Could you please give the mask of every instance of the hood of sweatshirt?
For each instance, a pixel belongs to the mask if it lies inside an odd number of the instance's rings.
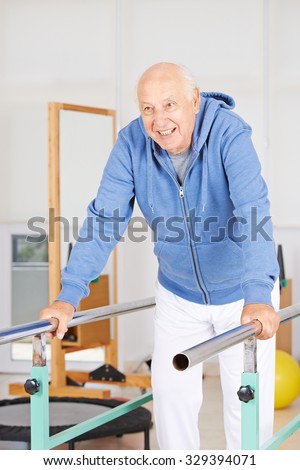
[[[222,108],[229,109],[233,109],[235,105],[233,98],[223,93],[213,92],[202,92],[200,95],[200,107],[199,112],[197,115],[193,136],[193,148],[198,152],[200,151],[203,145],[207,138],[214,120],[217,112]]]

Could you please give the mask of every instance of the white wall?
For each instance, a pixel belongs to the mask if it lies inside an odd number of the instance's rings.
[[[296,0],[288,0],[287,2],[281,1],[272,2],[270,38],[272,47],[270,52],[270,149],[271,153],[270,168],[270,187],[273,204],[274,223],[283,226],[300,226],[299,202],[300,198],[299,171],[299,152],[298,139],[299,133],[300,79],[300,33],[299,28],[300,2]]]
[[[47,101],[60,101],[112,108],[117,104],[115,85],[119,84],[120,102],[119,117],[122,126],[137,115],[134,88],[141,72],[152,63],[165,60],[182,63],[191,68],[198,78],[201,89],[222,91],[232,95],[236,101],[236,110],[253,126],[253,139],[262,161],[263,171],[269,185],[278,241],[283,243],[287,275],[294,280],[293,302],[299,302],[299,252],[297,244],[298,234],[290,225],[300,227],[298,214],[299,186],[296,179],[299,172],[297,136],[298,123],[297,108],[300,97],[299,29],[298,23],[300,3],[296,0],[270,0],[270,65],[268,78],[266,63],[264,8],[264,0],[122,0],[118,1],[86,0],[1,0],[0,5],[0,148],[1,162],[0,185],[0,221],[23,221],[34,215],[47,216]],[[119,301],[153,296],[157,265],[153,255],[151,241],[138,244],[128,243],[119,246]],[[152,351],[152,311],[120,318],[120,360],[138,361]],[[120,5],[121,32],[120,37],[120,50],[115,51],[116,5]],[[300,330],[295,321],[293,346],[296,357],[300,358]],[[119,70],[115,68],[115,57],[120,57]],[[266,108],[269,102],[269,114]]]
[[[300,104],[300,32],[299,28],[300,8],[300,2],[296,0],[277,1],[271,1],[270,18],[270,123],[270,157],[268,162],[270,195],[272,206],[273,219],[275,227],[275,236],[278,243],[282,243],[285,261],[286,276],[293,279],[293,303],[300,303],[300,248],[299,244],[300,236],[300,191],[299,178],[300,170],[298,141],[300,120],[298,111]],[[300,319],[293,320],[293,355],[300,361]]]
[[[48,207],[47,176],[48,147],[47,149],[48,129],[47,105],[50,100],[108,108],[115,108],[115,62],[114,58],[115,38],[115,25],[114,2],[102,0],[62,0],[26,0],[0,0],[0,133],[1,170],[0,183],[0,221],[13,221],[26,220],[34,215],[46,216]]]

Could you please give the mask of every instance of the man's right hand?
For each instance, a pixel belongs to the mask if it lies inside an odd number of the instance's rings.
[[[40,313],[40,320],[49,320],[52,318],[56,318],[58,321],[58,325],[56,331],[49,333],[45,335],[51,338],[56,337],[61,340],[66,332],[67,332],[68,328],[67,326],[73,317],[75,310],[73,306],[70,303],[62,301],[55,301],[47,307],[43,309]]]

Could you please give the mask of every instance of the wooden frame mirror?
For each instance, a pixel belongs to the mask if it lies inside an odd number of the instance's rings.
[[[104,167],[116,138],[116,112],[112,110],[54,102],[50,102],[48,106],[49,125],[48,129],[49,181],[49,243],[48,247],[49,267],[49,302],[54,301],[60,291],[61,270],[67,261],[67,252],[66,248],[71,242],[71,232],[75,233],[82,224],[87,205],[95,197],[102,173]],[[112,322],[105,328],[101,327],[104,332],[98,342],[94,343],[95,339],[87,332],[77,337],[75,343],[65,340],[61,341],[54,339],[51,343],[51,390],[57,395],[61,395],[62,391],[57,390],[67,386],[67,380],[65,364],[65,353],[99,345],[105,345],[105,362],[117,368],[117,319],[103,321]],[[101,274],[99,287],[102,292],[106,292],[99,305],[84,304],[82,310],[110,303],[117,303],[117,254],[115,249],[112,254],[109,263],[109,275]],[[68,387],[68,396],[76,396],[76,387]],[[109,276],[109,288],[107,279]],[[91,288],[91,293],[87,300],[93,293]]]

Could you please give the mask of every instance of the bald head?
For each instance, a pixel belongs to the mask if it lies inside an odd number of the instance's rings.
[[[160,80],[168,78],[172,79],[176,78],[179,82],[180,80],[186,89],[187,94],[191,99],[194,89],[198,87],[195,78],[192,74],[190,70],[184,66],[173,63],[167,62],[160,62],[162,63],[157,63],[148,68],[141,76],[138,82],[137,91],[138,96],[139,94],[139,89],[141,85],[148,81],[155,80]]]
[[[176,64],[163,62],[154,65],[147,69],[142,75],[139,80],[137,88],[137,93],[140,110],[145,129],[149,136],[161,147],[171,153],[179,153],[188,148],[191,144],[195,121],[195,117],[199,110],[200,97],[198,89],[192,76],[188,70],[183,67]]]

